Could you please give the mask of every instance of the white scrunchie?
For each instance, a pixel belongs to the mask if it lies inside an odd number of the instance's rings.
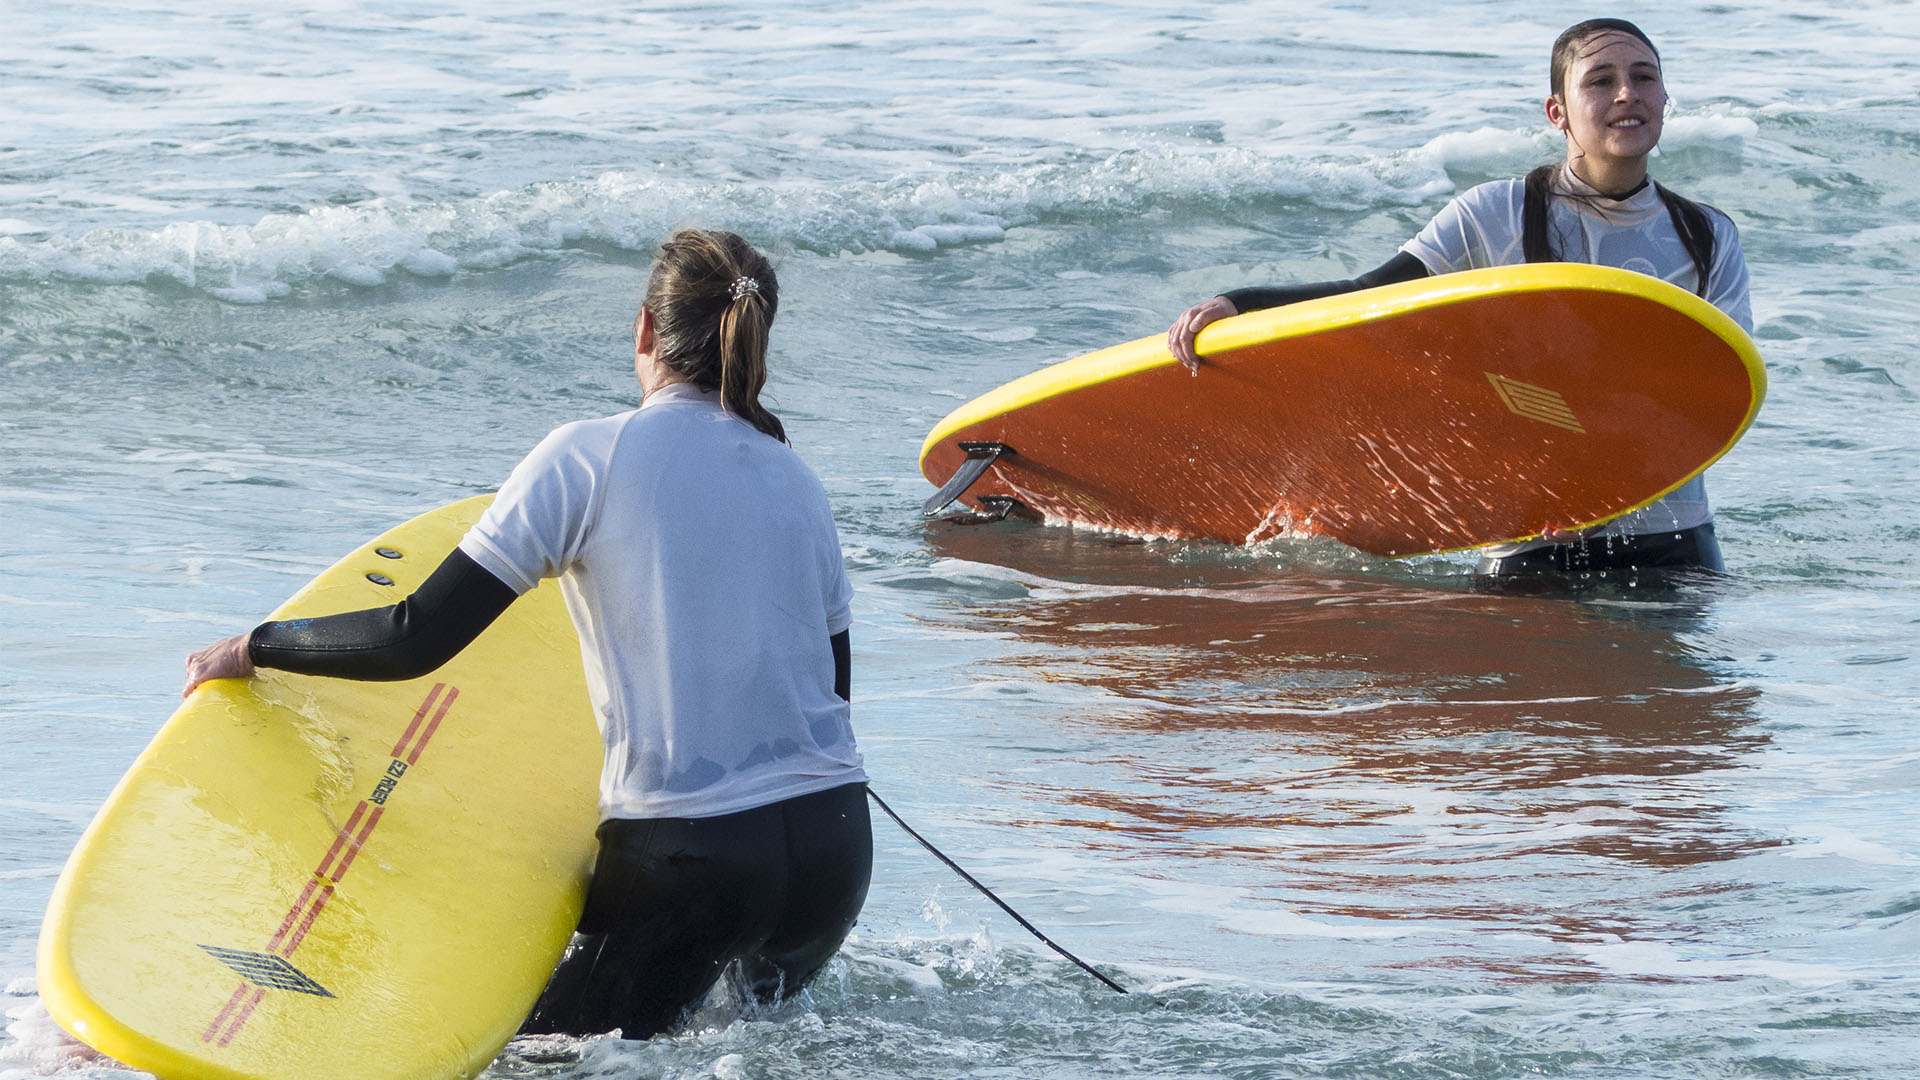
[[[760,293],[760,285],[756,278],[744,275],[734,279],[729,288],[730,299],[737,301],[749,295],[756,296]]]

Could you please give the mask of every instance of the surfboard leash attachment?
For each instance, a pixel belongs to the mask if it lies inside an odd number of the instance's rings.
[[[922,505],[923,518],[935,518],[961,497],[987,470],[1001,455],[1013,453],[1012,448],[1003,443],[962,441],[957,445],[966,455],[966,459],[944,485]],[[1011,505],[995,506],[998,512],[993,521],[1005,517]],[[1014,500],[1006,499],[1010,505]]]
[[[1124,987],[1052,940],[982,883],[911,827],[869,786],[866,793],[902,830],[974,888],[998,906],[1041,942],[1116,992],[1124,995],[1130,993]]]

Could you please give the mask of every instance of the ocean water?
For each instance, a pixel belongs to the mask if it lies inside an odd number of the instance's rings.
[[[681,223],[734,228],[775,255],[784,288],[770,400],[831,492],[856,587],[855,719],[877,791],[1037,924],[1136,992],[1116,996],[1052,954],[880,818],[875,886],[855,937],[805,998],[761,1012],[717,1000],[671,1039],[516,1042],[494,1077],[1906,1077],[1920,1050],[1920,740],[1915,737],[1920,596],[1920,368],[1920,8],[1909,2],[1625,5],[1584,13],[1500,0],[1417,7],[1374,0],[1196,7],[1159,0],[935,5],[922,2],[537,6],[497,3],[0,3],[0,988],[0,1079],[124,1075],[58,1036],[34,993],[33,942],[59,866],[97,804],[173,707],[184,653],[250,623],[363,538],[424,508],[490,488],[553,425],[634,403],[626,335],[651,248]],[[1663,595],[1480,596],[1457,559],[1388,563],[1325,543],[1286,540],[1251,550],[1134,540],[1051,526],[923,526],[919,440],[953,406],[1040,365],[1162,329],[1185,304],[1236,284],[1341,277],[1381,262],[1455,192],[1552,158],[1541,110],[1547,45],[1567,21],[1612,12],[1639,20],[1663,47],[1674,102],[1656,176],[1729,212],[1741,227],[1772,395],[1750,434],[1710,475],[1730,576]]]

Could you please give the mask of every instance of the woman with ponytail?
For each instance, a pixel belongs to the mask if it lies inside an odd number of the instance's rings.
[[[1355,279],[1295,286],[1240,288],[1196,305],[1182,314],[1168,331],[1169,348],[1191,371],[1199,368],[1193,344],[1199,330],[1213,321],[1243,312],[1466,269],[1544,261],[1572,261],[1619,267],[1659,277],[1701,295],[1751,332],[1747,272],[1734,223],[1720,211],[1687,200],[1650,180],[1646,163],[1659,140],[1667,101],[1658,51],[1644,33],[1624,19],[1593,19],[1569,27],[1552,46],[1546,117],[1565,138],[1564,160],[1532,170],[1525,178],[1482,184],[1457,197],[1388,262]],[[1548,531],[1541,539],[1485,549],[1480,565],[1481,573],[1596,572],[1682,567],[1723,568],[1703,479],[1696,478],[1664,499],[1582,534]]]
[[[524,1030],[588,1035],[616,1030],[643,1039],[672,1028],[727,973],[741,992],[765,1002],[796,993],[836,953],[865,899],[872,860],[864,774],[849,721],[851,593],[823,486],[787,443],[780,420],[759,401],[779,287],[768,260],[732,233],[680,230],[660,248],[634,328],[639,408],[557,428],[510,474],[489,510],[417,592],[396,606],[318,619],[265,624],[189,656],[187,690],[210,678],[251,676],[256,665],[351,679],[411,679],[430,672],[470,642],[520,594],[556,576],[579,634],[589,689],[607,749],[600,787],[600,853],[579,929]]]

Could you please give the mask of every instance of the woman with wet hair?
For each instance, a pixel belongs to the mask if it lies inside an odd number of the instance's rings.
[[[187,690],[210,678],[250,676],[256,666],[355,679],[414,679],[445,663],[540,579],[557,577],[580,638],[588,686],[605,742],[598,857],[580,927],[524,1030],[651,1037],[670,1028],[730,970],[740,989],[765,1002],[796,993],[837,951],[865,900],[872,862],[864,773],[849,721],[851,594],[826,493],[760,400],[779,286],[768,260],[732,233],[680,230],[659,249],[634,326],[634,365],[643,395],[638,409],[557,428],[512,471],[492,505],[418,591],[396,606],[309,620],[267,623],[189,656]]]
[[[1527,262],[1568,261],[1618,267],[1655,276],[1697,293],[1751,332],[1748,276],[1734,223],[1722,212],[1683,198],[1650,179],[1646,162],[1659,141],[1667,102],[1659,53],[1643,31],[1623,19],[1593,19],[1569,27],[1553,44],[1546,118],[1565,138],[1563,161],[1535,168],[1525,178],[1481,184],[1454,199],[1388,262],[1351,280],[1233,290],[1187,309],[1168,330],[1168,347],[1189,370],[1199,370],[1193,340],[1204,325],[1235,314],[1461,270]],[[1703,478],[1698,477],[1652,505],[1581,533],[1549,531],[1542,538],[1483,550],[1481,573],[1596,572],[1689,567],[1723,570]]]

